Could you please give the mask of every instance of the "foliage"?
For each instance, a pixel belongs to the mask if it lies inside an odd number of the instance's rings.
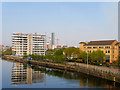
[[[83,61],[87,60],[87,53],[82,51],[80,53],[80,57]]]
[[[120,68],[120,56],[118,56],[118,60],[115,61],[111,64],[114,65],[119,66]]]
[[[87,61],[87,53],[83,51],[79,50],[79,48],[71,47],[67,48],[61,48],[63,49],[54,50],[50,49],[46,51],[46,55],[45,56],[34,54],[28,56],[30,57],[34,60],[48,60],[56,62],[63,63],[67,60],[70,61],[68,60],[72,60],[74,62],[79,62],[77,61],[82,60],[85,64]],[[103,52],[103,51],[98,50],[96,51],[91,52],[93,53],[88,53],[88,58],[89,64],[98,64],[96,65],[101,64],[106,60],[106,56]],[[27,58],[28,57],[26,53],[24,53],[24,58]]]
[[[26,52],[24,52],[24,54],[23,58],[27,58],[28,57]]]
[[[60,49],[59,49],[55,51],[54,55],[58,55],[56,56],[60,55],[63,55],[64,48]]]
[[[56,50],[53,56],[53,59],[57,62],[63,63],[66,59],[65,54],[64,56],[63,51],[66,49],[63,48],[61,49]]]
[[[12,55],[13,52],[11,47],[10,49],[8,49],[5,51],[3,52],[2,50],[2,55]]]
[[[96,50],[98,51],[93,51],[90,55],[91,59],[91,63],[93,63],[100,64],[101,62],[101,64],[106,61],[106,56],[104,52],[100,50]]]
[[[30,57],[34,60],[44,60],[45,58],[45,56],[36,54],[33,54],[28,56]]]
[[[63,63],[65,60],[65,55],[54,55],[54,59],[56,62]]]
[[[64,51],[64,55],[67,56],[65,57],[69,59],[74,58],[78,58],[80,56],[80,52],[79,48],[72,47],[68,47],[70,48],[66,48]]]
[[[53,55],[54,54],[56,50],[54,49],[55,50],[51,49],[49,49],[46,51],[46,55]]]

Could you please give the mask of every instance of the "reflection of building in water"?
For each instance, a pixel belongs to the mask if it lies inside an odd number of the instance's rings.
[[[27,67],[27,73],[26,77],[27,75],[26,82],[28,84],[32,84],[32,68]]]
[[[14,63],[12,69],[12,74],[11,83],[15,85],[20,84],[25,84],[26,76],[26,71],[23,67],[23,64],[18,63],[16,63],[16,67]]]
[[[18,63],[15,64],[17,65],[13,64],[12,71],[12,76],[11,81],[12,85],[18,85],[25,84],[40,83],[45,83],[45,73],[41,73],[40,71],[34,71],[32,68],[28,67],[25,69],[23,65],[24,64]]]

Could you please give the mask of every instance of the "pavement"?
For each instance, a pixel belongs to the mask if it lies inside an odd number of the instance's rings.
[[[102,71],[113,73],[115,73],[120,75],[120,69],[116,68],[106,67],[102,66],[90,65],[87,66],[87,64],[80,63],[76,63],[77,66],[84,67],[88,67],[90,69],[96,69]],[[68,62],[68,64],[73,65],[74,65],[76,64],[72,62]]]

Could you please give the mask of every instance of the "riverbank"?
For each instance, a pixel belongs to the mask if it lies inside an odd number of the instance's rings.
[[[117,72],[111,69],[106,69],[106,68],[104,69],[103,67],[99,68],[95,68],[94,66],[92,67],[88,66],[88,67],[81,64],[80,65],[70,64],[62,64],[50,62],[41,60],[40,61],[32,60],[28,61],[25,59],[19,58],[21,57],[9,56],[8,55],[6,56],[1,57],[6,60],[9,60],[18,62],[27,64],[28,63],[32,65],[41,66],[52,68],[63,70],[70,71],[74,72],[87,74],[90,75],[101,78],[109,80],[116,82],[119,82],[120,84],[120,73],[119,71]]]

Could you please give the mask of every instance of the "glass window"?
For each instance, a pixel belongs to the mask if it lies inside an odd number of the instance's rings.
[[[110,48],[110,46],[105,46],[105,48]]]
[[[105,48],[103,47],[98,47],[101,48]]]
[[[92,47],[88,47],[86,48],[90,48]]]
[[[106,55],[107,59],[106,62],[110,62],[110,55]]]
[[[110,53],[110,50],[108,50],[108,53]]]
[[[107,54],[107,49],[106,52]]]

